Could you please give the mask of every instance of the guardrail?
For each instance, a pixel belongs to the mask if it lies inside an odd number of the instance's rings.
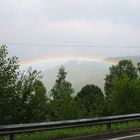
[[[54,130],[59,129],[70,128],[79,127],[95,125],[106,124],[108,129],[111,129],[111,124],[114,123],[125,122],[135,120],[140,120],[140,112],[139,114],[135,114],[121,115],[105,117],[92,118],[84,119],[73,120],[59,121],[49,122],[35,123],[21,124],[3,125],[0,126],[0,135],[9,135],[10,140],[15,140],[15,135],[19,133],[33,132],[40,131]]]

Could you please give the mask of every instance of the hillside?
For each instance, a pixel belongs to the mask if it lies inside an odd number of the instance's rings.
[[[43,80],[46,87],[47,87],[47,91],[50,91],[55,82],[56,77],[58,70],[61,66],[65,66],[67,73],[68,71],[67,80],[71,82],[76,93],[77,92],[85,85],[88,84],[93,84],[98,85],[103,91],[104,85],[104,79],[106,75],[109,71],[108,70],[111,65],[112,64],[108,64],[99,62],[87,61],[72,60],[62,65],[58,65],[58,66],[48,70],[43,71],[42,74],[44,76]],[[119,61],[124,59],[128,59],[132,60],[135,65],[139,62],[140,62],[140,56],[125,56],[127,57],[122,57],[106,58],[105,61]]]

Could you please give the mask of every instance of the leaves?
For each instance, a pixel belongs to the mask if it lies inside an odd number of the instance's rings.
[[[55,116],[51,119],[53,120],[57,120],[72,119],[77,117],[77,109],[76,104],[72,96],[72,95],[74,91],[72,88],[72,84],[69,82],[65,80],[67,72],[65,72],[65,68],[63,67],[62,66],[59,70],[57,77],[56,82],[54,86],[51,91],[53,98],[52,102],[51,100],[52,112],[52,116]]]
[[[77,95],[76,98],[77,104],[78,102],[79,107],[82,111],[81,114],[83,118],[89,117],[93,117],[96,116],[101,115],[101,105],[102,105],[104,100],[104,96],[100,88],[94,85],[86,85],[86,87],[85,85]]]
[[[105,85],[104,90],[105,88],[105,94],[108,95],[110,94],[113,87],[112,82],[113,84],[113,80],[117,79],[121,79],[125,74],[127,76],[131,79],[137,79],[138,77],[138,73],[137,69],[130,60],[123,60],[119,62],[118,65],[113,65],[111,68],[110,66],[109,73],[110,74],[106,75],[105,81]]]
[[[19,58],[15,57],[8,58],[8,54],[7,47],[5,46],[1,46],[0,49],[0,124],[4,124],[19,123],[28,122],[41,121],[46,119],[46,102],[47,104],[46,90],[43,84],[40,80],[40,72],[33,70],[30,67],[27,71],[21,72],[19,69],[18,59]],[[34,114],[37,113],[39,114]]]
[[[124,76],[123,79],[113,81],[114,87],[111,94],[111,107],[113,114],[125,114],[138,113],[140,110],[140,81],[138,79],[134,79],[130,80],[131,79],[127,76]]]

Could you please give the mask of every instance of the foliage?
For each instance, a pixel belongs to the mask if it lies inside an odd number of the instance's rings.
[[[105,89],[104,87],[106,95],[109,95],[111,93],[113,86],[112,84],[114,79],[120,79],[125,75],[129,77],[131,79],[137,79],[138,77],[138,73],[137,69],[133,64],[131,60],[124,60],[120,61],[117,65],[113,65],[111,68],[110,66],[109,73],[110,74],[106,75],[105,82]]]
[[[113,83],[114,86],[113,87],[111,95],[111,101],[110,103],[111,109],[114,115],[115,114],[124,114],[139,113],[140,111],[140,80],[136,79],[132,79],[132,81],[127,75],[126,77],[125,75],[123,79],[115,80]]]
[[[18,90],[20,94],[20,100],[19,111],[17,120],[21,121],[22,119],[22,123],[29,122],[36,122],[46,120],[47,107],[47,103],[46,90],[43,84],[40,80],[39,72],[38,72],[35,70],[32,71],[31,67],[30,69],[28,69],[27,73],[22,73],[21,79],[18,82]]]
[[[8,54],[7,47],[5,46],[1,46],[0,51],[0,124],[7,124],[13,122],[16,118],[18,103],[19,98],[19,94],[16,90],[17,79],[19,75],[19,71],[18,69],[19,67],[18,62],[18,58],[16,57],[8,58]]]
[[[0,51],[0,124],[1,124],[21,123],[26,122],[41,121],[45,119],[44,114],[46,111],[45,106],[46,108],[46,92],[45,88],[43,84],[40,80],[39,73],[35,70],[32,71],[30,68],[25,74],[25,72],[21,73],[19,69],[18,58],[16,57],[8,58],[8,54],[7,47],[5,46],[1,46]]]
[[[126,130],[126,131],[131,129],[138,128],[140,127],[140,122],[138,121],[129,121],[126,123],[120,123],[112,124],[111,130],[107,129],[106,125],[91,126],[87,127],[71,128],[64,129],[60,130],[56,130],[43,132],[38,132],[27,134],[22,134],[16,135],[16,140],[26,140],[24,139],[29,140],[52,140],[68,138],[82,136],[94,135],[95,133],[95,135],[99,134],[100,135],[104,133],[110,132],[114,132],[122,130]],[[0,140],[4,140],[7,138],[2,136],[1,135]]]
[[[76,100],[80,108],[81,112],[81,116],[84,117],[92,117],[96,116],[101,115],[103,102],[104,102],[104,96],[101,90],[98,86],[92,85],[88,85],[84,86],[78,94],[77,93]]]
[[[59,95],[59,91],[61,88],[66,86],[67,87],[70,89],[70,93],[69,94],[73,93],[73,89],[71,89],[71,83],[70,83],[66,81],[65,80],[67,73],[68,72],[66,72],[64,67],[61,67],[58,72],[56,81],[54,86],[51,91],[51,93],[53,97],[53,98],[57,98]]]
[[[57,77],[55,85],[51,91],[52,91],[53,100],[52,100],[51,104],[52,108],[53,120],[57,120],[72,119],[76,117],[77,115],[77,111],[76,104],[72,96],[72,95],[74,91],[72,88],[72,84],[69,82],[65,80],[67,72],[65,72],[65,68],[63,67],[62,66],[59,70]]]
[[[35,122],[55,120],[66,120],[71,119],[93,117],[98,116],[102,116],[118,114],[122,114],[135,113],[140,112],[140,63],[138,63],[136,68],[130,60],[124,60],[120,61],[117,65],[110,67],[109,72],[105,79],[105,96],[99,87],[93,84],[84,86],[78,94],[74,97],[73,95],[74,91],[70,82],[66,80],[67,73],[64,67],[61,67],[58,72],[56,81],[51,91],[52,98],[46,97],[46,89],[41,80],[40,72],[33,70],[30,67],[27,71],[21,72],[19,68],[19,62],[17,57],[13,57],[9,58],[7,48],[6,46],[1,46],[0,49],[0,124],[22,123]]]

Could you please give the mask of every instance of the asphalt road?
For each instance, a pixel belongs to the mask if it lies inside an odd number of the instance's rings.
[[[135,135],[128,135],[128,136],[124,136],[124,137],[116,137],[116,138],[108,139],[108,140],[140,140],[140,134],[135,134]],[[106,140],[107,140],[107,139]]]
[[[95,136],[96,135],[84,136],[77,137],[71,138],[66,138],[61,140],[140,140],[140,131],[138,132],[133,132],[129,131],[131,132],[127,132],[123,134],[123,133],[118,134],[120,133],[113,133],[109,134],[105,135],[107,134],[103,135],[99,135]]]

